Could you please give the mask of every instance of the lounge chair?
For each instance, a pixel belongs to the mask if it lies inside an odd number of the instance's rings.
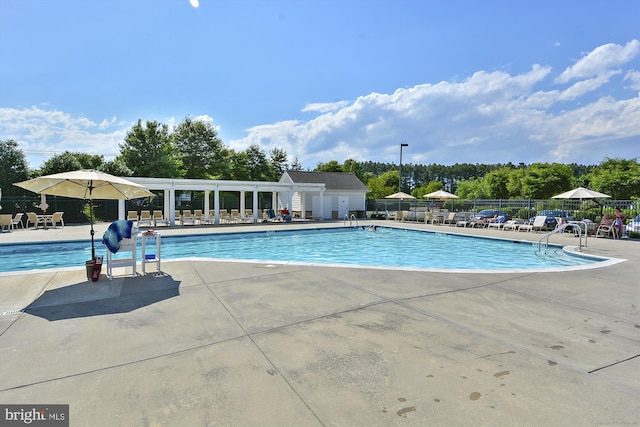
[[[231,209],[231,212],[229,220],[231,222],[241,222],[241,217],[238,209]]]
[[[132,220],[130,221],[137,222],[139,219],[138,212],[136,211],[128,211],[127,214],[127,220]]]
[[[219,212],[219,219],[220,223],[226,223],[230,222],[230,215],[228,210],[226,209],[221,209]]]
[[[185,226],[186,225],[195,225],[195,221],[192,213],[191,210],[184,210],[182,216],[181,221],[181,225]]]
[[[13,231],[13,227],[12,218],[11,214],[0,214],[0,231],[4,232],[5,228],[8,231]]]
[[[181,212],[179,210],[175,210],[175,220],[176,224],[177,222],[181,222]]]
[[[278,216],[273,209],[269,209],[267,212],[269,222],[283,222],[284,220],[282,216]]]
[[[429,223],[433,225],[434,223],[434,217],[433,213],[429,212],[425,212],[424,220],[425,224],[429,224]]]
[[[194,225],[196,221],[197,222],[200,224],[202,224],[203,216],[204,218],[203,211],[200,209],[195,209],[193,215],[194,221]]]
[[[506,221],[506,217],[501,215],[494,221],[492,221],[488,222],[487,227],[490,228],[496,228],[500,230],[504,226]]]
[[[501,228],[505,231],[518,231],[520,226],[523,224],[523,220],[517,219],[513,219],[505,222],[504,226]]]
[[[457,221],[458,214],[454,212],[450,212],[449,214],[443,221],[444,224],[454,225],[458,222]]]
[[[155,227],[157,227],[161,225],[168,226],[170,225],[168,220],[164,218],[163,213],[163,211],[159,210],[154,210],[153,213],[153,222]]]
[[[51,223],[52,227],[57,228],[57,224],[61,224],[61,228],[64,228],[64,223],[63,216],[64,212],[55,212],[51,217]]]
[[[24,230],[24,226],[22,222],[23,213],[16,213],[14,217],[11,221],[12,222],[12,226],[14,229],[23,228]]]
[[[140,213],[140,217],[138,221],[138,227],[144,227],[142,226],[152,227],[152,221],[151,212],[149,211],[141,211]]]
[[[252,223],[254,222],[253,213],[252,209],[245,209],[245,214],[243,220],[243,222]]]
[[[27,220],[26,227],[29,228],[29,224],[33,224],[33,229],[37,229],[39,225],[45,226],[45,220],[44,216],[38,216],[36,213],[32,212],[27,212]]]
[[[548,227],[546,223],[546,218],[548,217],[544,216],[540,215],[541,216],[536,216],[532,225],[532,230],[530,231],[544,231],[548,230]]]

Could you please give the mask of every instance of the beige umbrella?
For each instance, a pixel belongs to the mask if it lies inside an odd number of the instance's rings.
[[[459,197],[453,194],[443,190],[440,190],[427,194],[422,197],[427,198],[428,198],[444,200],[449,199],[455,199],[459,198]]]
[[[427,194],[422,197],[427,198],[436,199],[440,200],[455,199],[459,198],[459,197],[453,194],[443,190],[440,190]],[[452,211],[453,209],[453,204],[452,206]]]
[[[595,191],[582,187],[578,187],[568,191],[551,197],[557,199],[580,199],[581,201],[584,199],[607,198],[610,198],[610,196],[606,194]],[[564,211],[564,200],[562,203],[562,208]]]
[[[42,195],[54,195],[82,199],[89,199],[90,203],[92,254],[92,259],[95,260],[94,234],[92,204],[93,199],[125,200],[145,197],[154,196],[146,187],[128,180],[105,173],[93,170],[79,170],[43,176],[13,184],[17,186]]]
[[[405,199],[412,200],[410,199],[415,199],[415,197],[409,194],[402,192],[398,192],[393,194],[392,194],[385,197],[387,199],[398,199],[398,212],[400,209],[400,202]]]
[[[407,199],[415,199],[415,197],[403,192],[398,192],[393,194],[392,194],[385,197],[385,198],[390,199],[398,199],[402,200]]]
[[[551,198],[562,199],[583,199],[604,198],[608,198],[612,197],[606,194],[595,191],[582,187],[578,187],[571,190],[554,196]]]

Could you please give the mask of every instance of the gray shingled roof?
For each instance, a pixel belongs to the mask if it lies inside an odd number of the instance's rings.
[[[327,190],[338,190],[361,191],[369,192],[369,190],[358,177],[351,173],[333,172],[317,172],[295,171],[287,171],[288,176],[292,179],[294,183],[321,183],[325,184]]]

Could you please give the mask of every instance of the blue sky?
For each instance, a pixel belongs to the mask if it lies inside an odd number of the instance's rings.
[[[126,133],[138,119],[177,124],[187,116],[214,123],[224,144],[239,151],[256,142],[267,152],[277,146],[309,168],[314,168],[318,162],[355,160],[399,163],[399,143],[406,142],[402,161],[422,164],[552,162],[597,164],[606,157],[640,158],[640,2],[635,0],[518,1],[320,0],[200,0],[197,8],[187,0],[1,0],[0,9],[0,139],[16,139],[34,168],[57,152],[81,151],[113,158]]]

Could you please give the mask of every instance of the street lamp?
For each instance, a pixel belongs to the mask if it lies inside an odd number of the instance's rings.
[[[403,191],[402,190],[402,155],[403,147],[408,147],[408,143],[401,143],[400,146],[400,153],[399,174],[399,192]],[[398,205],[398,211],[402,210],[401,209],[401,198],[399,198]]]
[[[519,164],[522,169],[522,178],[520,181],[521,191],[523,200],[525,197],[525,193],[523,183],[525,175],[525,164],[524,162],[520,162]]]

